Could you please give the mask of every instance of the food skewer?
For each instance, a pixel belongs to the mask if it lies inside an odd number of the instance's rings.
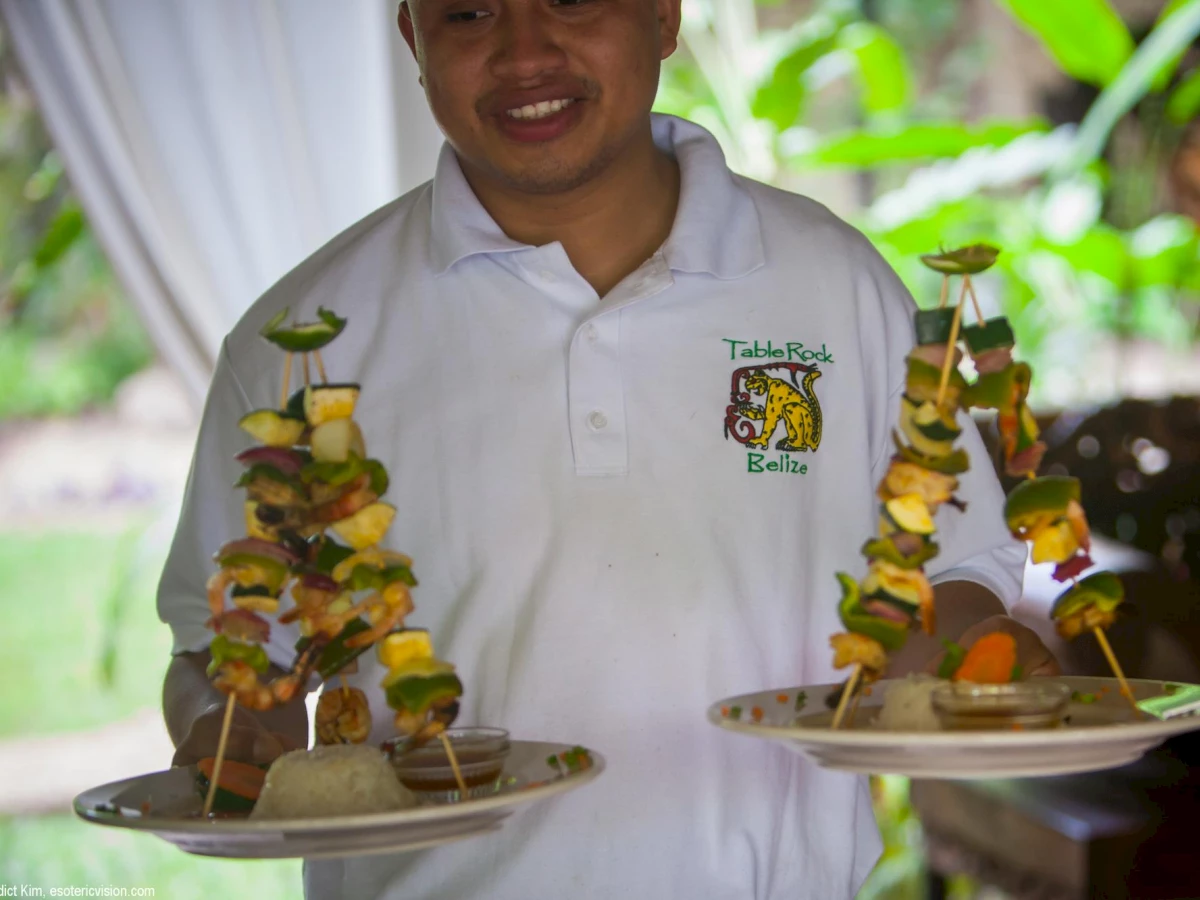
[[[328,384],[328,379],[321,355],[319,350],[314,350],[313,355],[315,359],[318,371],[320,375],[322,383]]]
[[[855,663],[850,675],[842,691],[840,699],[831,724],[833,730],[839,729],[848,704],[855,690],[862,675],[863,667],[861,663]]]
[[[237,455],[247,470],[236,486],[246,488],[246,537],[226,543],[215,556],[220,568],[208,582],[212,661],[208,674],[229,698],[211,781],[216,785],[236,704],[262,711],[293,701],[314,671],[328,684],[339,675],[340,690],[324,690],[317,706],[317,734],[320,743],[361,743],[370,736],[371,718],[366,696],[344,679],[359,655],[374,646],[389,675],[383,683],[398,733],[418,745],[447,729],[456,718],[462,687],[451,664],[435,659],[428,633],[405,628],[405,617],[414,610],[409,588],[417,585],[410,557],[379,547],[397,511],[381,499],[390,482],[383,464],[368,457],[362,432],[352,418],[360,390],[358,384],[329,385],[319,350],[339,335],[347,322],[322,308],[317,322],[284,326],[287,309],[278,314],[259,333],[285,351],[280,408],[252,411],[238,424],[261,443]],[[280,624],[297,623],[301,635],[291,671],[265,684],[261,678],[270,666],[264,646],[281,599],[290,591],[295,606],[276,616]],[[294,354],[301,353],[305,386],[289,395]],[[312,385],[308,354],[316,354],[323,384]],[[206,795],[205,815],[210,814],[215,790]]]
[[[1128,700],[1136,717],[1141,719],[1142,713],[1138,707],[1134,696],[1121,667],[1102,628],[1095,626],[1092,631],[1120,684],[1122,693]]]
[[[235,694],[231,693],[228,697],[212,771],[211,777],[202,811],[202,818],[207,820],[211,813],[220,777],[226,751],[229,732],[231,725],[233,713],[237,703]]]
[[[908,357],[908,378],[901,404],[900,430],[894,435],[897,451],[877,491],[882,502],[879,537],[863,546],[871,568],[861,585],[848,575],[838,574],[844,591],[838,613],[849,633],[832,637],[836,668],[852,666],[830,727],[841,728],[852,693],[856,707],[862,695],[855,688],[879,678],[887,664],[887,654],[903,647],[909,629],[919,627],[931,636],[936,631],[933,590],[922,567],[939,552],[931,538],[935,530],[932,516],[944,502],[961,506],[952,494],[959,484],[957,478],[969,465],[965,452],[953,446],[961,432],[955,417],[968,384],[957,371],[962,320],[969,291],[969,275],[990,267],[998,251],[980,245],[922,259],[943,276],[939,308],[915,313],[917,345]],[[947,308],[951,275],[963,275],[964,283],[953,311]]]

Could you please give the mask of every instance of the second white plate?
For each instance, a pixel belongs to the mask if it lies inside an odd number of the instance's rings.
[[[1120,694],[1114,678],[1058,677],[1081,695],[1105,691],[1096,703],[1071,703],[1066,726],[1052,730],[1006,731],[903,732],[878,729],[873,724],[889,681],[877,682],[857,713],[855,727],[830,730],[832,715],[824,702],[840,685],[818,685],[760,692],[728,698],[713,705],[707,713],[711,723],[738,734],[778,741],[827,768],[866,774],[898,774],[916,778],[979,779],[1048,776],[1109,769],[1132,762],[1172,736],[1200,729],[1200,715],[1164,721],[1152,718],[1135,719],[1127,701]],[[1158,681],[1130,681],[1136,699],[1144,700],[1186,687]]]

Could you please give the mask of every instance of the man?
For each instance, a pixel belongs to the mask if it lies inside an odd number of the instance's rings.
[[[176,635],[163,701],[180,765],[214,751],[222,698],[207,687],[204,585],[214,547],[242,531],[233,454],[246,444],[234,425],[246,410],[276,402],[279,362],[255,334],[283,306],[304,319],[323,304],[351,320],[324,360],[334,377],[364,385],[358,413],[372,454],[387,464],[399,513],[388,543],[414,556],[421,583],[409,625],[431,627],[440,655],[456,662],[466,687],[460,722],[505,726],[516,738],[580,743],[603,752],[610,766],[597,785],[523,813],[498,834],[419,854],[313,863],[305,867],[309,896],[357,898],[850,898],[874,863],[879,847],[865,780],[819,770],[773,745],[726,736],[704,722],[706,704],[731,693],[833,679],[828,637],[838,629],[836,570],[863,572],[859,546],[876,529],[874,487],[887,464],[914,307],[899,281],[861,236],[810,201],[732,175],[709,134],[683,121],[650,116],[661,60],[675,50],[681,0],[413,0],[401,6],[399,25],[417,58],[431,107],[448,140],[433,181],[362,221],[300,266],[255,305],[226,341],[207,405],[181,523],[160,589],[160,611]],[[1011,541],[1000,516],[1001,494],[975,431],[963,439],[976,465],[963,481],[971,512],[939,515],[938,602],[945,636],[1005,627],[1020,636],[1027,668],[1054,665],[1034,636],[1000,614],[1019,594],[1024,549]],[[239,711],[230,754],[262,761],[304,741],[306,724],[298,705],[261,717]],[[730,402],[756,373],[764,390],[795,384],[794,412],[763,439]],[[353,679],[371,695],[380,740],[390,724],[373,660]],[[935,653],[936,642],[914,638],[899,670],[922,667]],[[286,666],[295,635],[273,628],[272,660]]]

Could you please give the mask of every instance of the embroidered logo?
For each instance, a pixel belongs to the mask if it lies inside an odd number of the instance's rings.
[[[784,454],[779,459],[768,461],[765,453],[748,452],[747,471],[751,473],[776,472],[807,475],[807,466],[791,458],[790,453],[816,451],[822,440],[822,410],[813,386],[822,373],[816,366],[784,362],[736,369],[732,377],[730,402],[727,407],[724,430],[726,439],[730,437],[749,448],[767,450],[778,432],[783,432],[773,447]]]

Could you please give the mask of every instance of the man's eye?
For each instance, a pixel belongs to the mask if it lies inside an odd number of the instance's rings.
[[[472,10],[463,12],[455,12],[447,14],[447,21],[455,23],[463,23],[478,22],[491,14],[484,10]]]
[[[581,6],[593,1],[591,0],[553,0],[554,5],[572,7]]]

